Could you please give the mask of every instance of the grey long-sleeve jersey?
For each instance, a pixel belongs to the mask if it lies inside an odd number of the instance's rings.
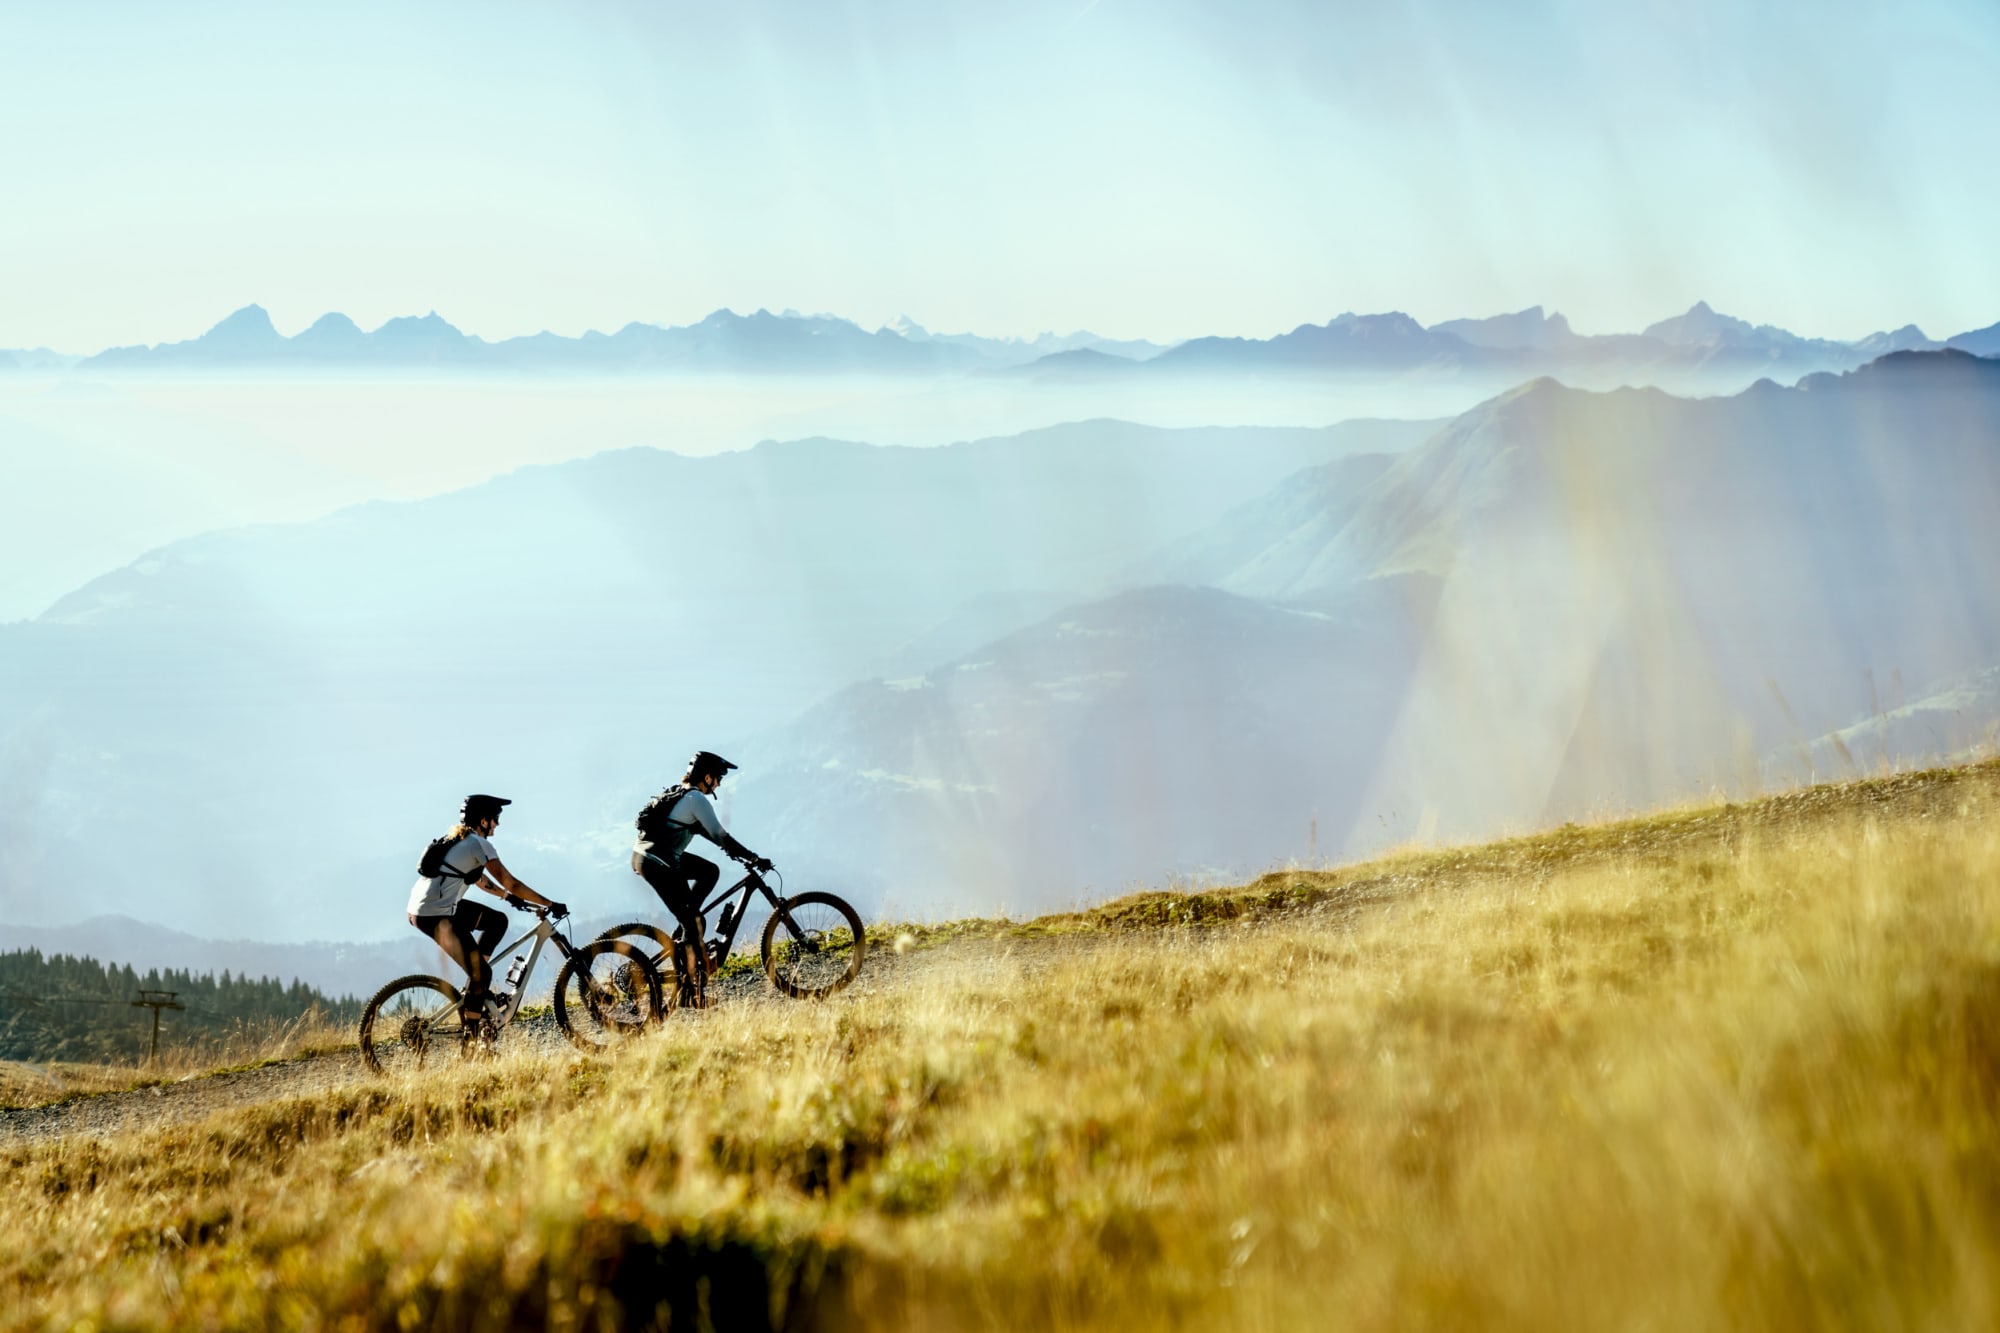
[[[650,841],[642,832],[635,843],[635,850],[671,861],[684,851],[697,832],[731,855],[750,856],[750,852],[724,829],[709,798],[700,791],[690,790],[677,799],[666,822],[674,832]]]

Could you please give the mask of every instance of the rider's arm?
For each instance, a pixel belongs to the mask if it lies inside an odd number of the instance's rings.
[[[494,858],[486,862],[483,869],[492,879],[483,878],[474,886],[504,898],[512,896],[542,907],[553,907],[554,903],[515,877],[498,859]],[[499,885],[492,883],[497,878]]]
[[[708,839],[732,857],[742,860],[757,860],[756,854],[739,842],[723,828],[708,798],[695,791],[683,800],[683,804],[695,818],[695,827]]]

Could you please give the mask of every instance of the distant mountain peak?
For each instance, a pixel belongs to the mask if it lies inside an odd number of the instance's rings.
[[[1431,332],[1450,334],[1476,346],[1500,349],[1551,349],[1572,341],[1575,337],[1565,316],[1559,313],[1549,316],[1539,304],[1520,311],[1477,319],[1449,320],[1433,326]]]
[[[466,340],[466,335],[433,310],[422,316],[403,316],[390,319],[375,331],[374,337],[400,341],[414,336],[432,340],[449,341]]]
[[[2000,355],[2000,322],[1983,329],[1967,331],[1949,339],[1947,345],[1955,349],[1966,351],[1974,355],[1990,357]]]
[[[1424,332],[1424,327],[1412,317],[1400,311],[1391,311],[1368,314],[1358,314],[1349,310],[1329,321],[1327,327],[1346,327],[1365,332],[1386,331],[1401,333],[1420,334]]]
[[[1678,347],[1695,347],[1718,343],[1734,335],[1749,335],[1757,330],[1746,321],[1718,313],[1705,300],[1698,301],[1684,313],[1648,326],[1641,335]]]
[[[328,312],[291,340],[295,345],[308,349],[326,351],[343,351],[364,345],[368,337],[351,318],[339,312]]]
[[[1946,345],[1930,338],[1915,324],[1908,324],[1898,329],[1873,334],[1851,344],[1859,354],[1870,359],[1897,352],[1936,350]]]
[[[267,311],[261,305],[252,303],[234,312],[220,321],[203,335],[201,340],[236,343],[275,341],[280,337]]]

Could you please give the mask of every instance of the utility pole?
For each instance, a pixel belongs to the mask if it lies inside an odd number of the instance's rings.
[[[177,1001],[177,992],[142,989],[138,999],[131,1002],[132,1007],[143,1007],[152,1009],[151,1055],[148,1063],[157,1063],[159,1028],[161,1011],[167,1009],[179,1011],[187,1007]]]

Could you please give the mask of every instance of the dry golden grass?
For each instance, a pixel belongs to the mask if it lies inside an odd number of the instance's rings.
[[[121,1065],[0,1061],[0,1108],[41,1105],[75,1096],[120,1090],[138,1085],[139,1080],[154,1077],[149,1071],[141,1071]]]
[[[906,956],[891,983],[823,1005],[743,1005],[685,1018],[609,1060],[527,1055],[219,1114],[205,1123],[114,1138],[0,1146],[0,1320],[24,1327],[600,1327],[672,1318],[673,1327],[1133,1328],[1565,1328],[1990,1327],[2000,1320],[2000,771],[1987,765],[1380,862],[1322,876],[1279,876],[1203,903],[1151,895],[1027,931],[979,931]],[[1106,929],[1190,918],[1201,928]]]

